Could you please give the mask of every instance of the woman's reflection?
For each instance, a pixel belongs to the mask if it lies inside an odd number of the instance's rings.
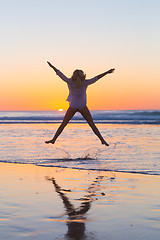
[[[65,209],[68,216],[67,227],[68,225],[68,231],[66,235],[66,237],[71,238],[69,239],[81,240],[86,238],[85,229],[86,229],[85,224],[85,222],[87,219],[85,215],[87,213],[91,206],[91,203],[96,195],[96,193],[94,193],[100,189],[100,185],[99,184],[103,177],[102,176],[98,176],[88,188],[86,191],[87,192],[84,196],[84,197],[80,199],[82,202],[79,208],[75,208],[73,204],[71,203],[69,199],[64,192],[67,190],[61,189],[61,188],[56,182],[55,178],[48,178],[46,179],[52,181],[53,184],[55,188],[55,191],[58,193],[62,200],[64,204]]]

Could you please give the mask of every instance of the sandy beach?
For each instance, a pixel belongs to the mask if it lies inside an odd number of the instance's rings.
[[[52,167],[43,167],[26,164],[0,163],[0,197],[1,195],[0,208],[1,215],[0,220],[0,239],[10,239],[14,240],[25,239],[35,239],[39,240],[44,239],[48,240],[52,239],[96,239],[131,240],[148,239],[159,240],[160,232],[160,207],[159,203],[160,195],[159,187],[160,181],[160,177],[140,174],[122,173],[107,171],[78,170]]]

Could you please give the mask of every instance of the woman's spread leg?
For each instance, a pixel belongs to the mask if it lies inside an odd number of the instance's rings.
[[[89,110],[86,105],[84,108],[78,110],[82,115],[88,123],[90,127],[91,127],[93,131],[98,137],[101,141],[101,143],[107,145],[105,146],[109,146],[109,145],[104,139],[98,129],[95,125],[93,119]]]
[[[70,107],[69,107],[64,117],[63,121],[57,130],[53,138],[54,139],[48,140],[50,141],[45,141],[45,143],[50,143],[54,144],[59,135],[61,134],[63,130],[70,120],[74,115],[77,111],[78,110]]]

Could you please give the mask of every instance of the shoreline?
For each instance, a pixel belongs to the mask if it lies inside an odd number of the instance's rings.
[[[160,221],[159,214],[160,209],[159,202],[160,195],[159,190],[160,179],[159,176],[153,175],[135,174],[110,171],[84,170],[54,167],[37,166],[33,164],[4,163],[0,163],[0,193],[1,197],[0,210],[1,213],[0,224],[1,235],[2,239],[10,239],[15,240],[24,239],[34,239],[38,240],[43,239],[49,240],[52,239],[76,239],[78,233],[81,239],[100,239],[127,240],[128,238],[132,240],[139,239],[149,240],[151,237],[155,240],[159,240]]]
[[[131,171],[116,170],[106,169],[108,170],[100,169],[88,169],[77,167],[72,167],[68,166],[70,167],[62,166],[51,166],[40,164],[29,163],[15,162],[4,161],[0,161],[0,165],[2,163],[6,164],[10,164],[25,165],[30,165],[38,167],[47,168],[51,168],[68,169],[72,170],[87,171],[100,172],[109,173],[107,172],[115,174],[117,173],[138,175],[151,176],[153,176],[160,177],[160,175],[157,173],[155,173],[151,174],[153,173],[141,172],[135,172],[131,170]],[[61,159],[63,160],[59,159],[58,160],[62,161],[62,160],[67,162],[71,162],[75,160],[73,159],[65,159],[67,160]],[[87,159],[86,160],[87,162]]]

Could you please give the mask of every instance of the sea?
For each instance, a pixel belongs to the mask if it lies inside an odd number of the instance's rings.
[[[102,145],[82,116],[78,112],[73,118],[64,130],[57,140],[55,144],[45,144],[45,140],[50,140],[53,136],[63,119],[65,112],[53,111],[0,111],[0,162],[27,164],[33,164],[41,166],[82,169],[104,171],[125,172],[139,174],[160,175],[160,110],[129,110],[121,111],[95,110],[91,112],[95,123],[102,135],[109,144],[109,147]]]

